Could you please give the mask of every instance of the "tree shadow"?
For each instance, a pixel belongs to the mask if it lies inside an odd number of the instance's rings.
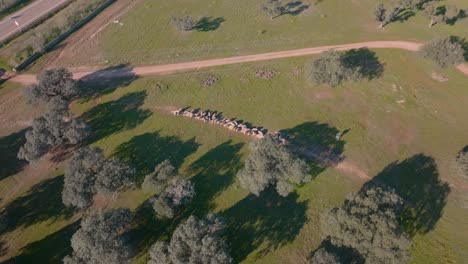
[[[294,16],[296,16],[300,14],[309,8],[309,5],[305,5],[302,1],[295,1],[285,4],[285,10],[284,14],[288,14]]]
[[[402,22],[400,23],[406,22],[410,18],[415,16],[416,14],[413,10],[405,8],[406,9],[401,10],[392,20],[392,22]]]
[[[16,199],[9,204],[0,214],[0,218],[2,218],[6,221],[5,226],[3,231],[6,232],[12,231],[20,227],[27,227],[43,221],[50,220],[67,219],[73,215],[73,210],[65,207],[62,202],[62,197],[61,195],[64,177],[65,176],[61,175],[44,181],[34,186],[27,194]]]
[[[235,176],[241,165],[241,158],[239,153],[244,144],[242,143],[233,144],[231,140],[229,140],[210,150],[191,165],[189,170],[194,175],[191,179],[195,186],[196,191],[196,195],[189,209],[186,210],[192,214],[204,215],[211,211],[215,206],[212,201],[212,200],[233,183]]]
[[[133,221],[133,227],[127,234],[134,251],[132,255],[136,256],[145,252],[158,240],[165,240],[169,238],[174,230],[180,222],[179,218],[167,220],[158,219],[151,204],[150,200],[147,200],[135,210]]]
[[[298,195],[293,193],[286,197],[280,197],[275,190],[269,188],[258,197],[254,195],[250,194],[230,208],[220,213],[220,214],[226,218],[228,223],[227,234],[227,239],[233,248],[232,255],[234,262],[238,263],[245,259],[248,255],[260,246],[266,246],[254,256],[257,259],[282,246],[294,240],[307,220],[306,214],[308,201],[304,201],[298,202]]]
[[[293,128],[283,130],[279,132],[284,135],[289,143],[287,146],[291,151],[299,156],[308,160],[312,169],[311,174],[314,177],[321,173],[328,167],[336,165],[344,159],[343,153],[345,142],[341,139],[337,140],[336,136],[340,131],[337,129],[326,124],[322,124],[317,122],[306,122]]]
[[[47,263],[62,263],[62,259],[72,252],[71,243],[70,241],[72,236],[80,227],[80,221],[77,221],[69,225],[54,233],[49,235],[41,240],[32,243],[23,248],[21,254],[3,263],[8,264],[14,264]]]
[[[432,2],[434,0],[420,0],[419,2],[415,4],[416,9],[419,10],[423,10],[426,3]]]
[[[224,18],[220,17],[216,18],[208,17],[204,17],[200,19],[195,26],[194,29],[198,31],[205,32],[217,30],[225,20]]]
[[[127,94],[117,100],[101,104],[91,109],[80,117],[83,120],[90,126],[92,132],[89,138],[89,144],[105,137],[118,132],[134,128],[139,124],[140,124],[146,119],[151,116],[152,112],[146,109],[139,109],[143,104],[146,97],[147,96],[145,91],[141,91]]]
[[[389,165],[369,182],[364,185],[363,189],[367,188],[373,184],[383,184],[395,189],[397,194],[403,198],[405,202],[399,217],[401,223],[407,233],[412,236],[419,234],[424,234],[434,229],[435,225],[441,217],[447,201],[447,197],[451,189],[448,184],[440,180],[438,175],[437,166],[433,158],[422,154],[418,154],[401,162],[394,162]]]
[[[131,140],[120,145],[116,148],[113,155],[118,158],[132,165],[137,171],[135,181],[139,186],[143,180],[145,175],[153,171],[156,165],[167,159],[169,159],[176,168],[183,164],[184,160],[198,149],[199,144],[195,142],[195,138],[185,141],[175,136],[161,136],[158,131],[153,133],[147,133],[133,137]]]
[[[17,159],[17,154],[21,146],[23,146],[26,142],[25,134],[28,129],[23,129],[22,131],[16,132],[4,137],[0,138],[0,180],[6,178],[19,172],[27,162],[23,160]]]
[[[372,51],[367,48],[362,48],[358,49],[352,49],[344,53],[343,57],[343,61],[346,66],[350,68],[358,69],[359,73],[365,78],[371,80],[382,76],[384,70],[384,66],[379,61],[376,53]]]
[[[99,70],[84,76],[79,79],[80,98],[80,102],[87,102],[98,97],[112,92],[121,87],[127,86],[137,79],[139,77],[133,72],[133,68],[128,66],[128,64],[119,64],[121,65],[113,66]]]

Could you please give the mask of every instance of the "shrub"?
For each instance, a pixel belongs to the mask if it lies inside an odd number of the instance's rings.
[[[188,16],[177,18],[179,17],[172,16],[171,18],[172,22],[176,28],[180,31],[189,31],[193,30],[196,26],[197,23],[196,22],[192,17]]]

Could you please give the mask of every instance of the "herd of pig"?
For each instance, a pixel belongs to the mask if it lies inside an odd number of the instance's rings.
[[[237,132],[260,139],[264,138],[267,132],[266,129],[259,127],[254,127],[240,121],[238,121],[234,118],[232,119],[224,118],[222,114],[216,111],[209,111],[211,110],[202,111],[198,109],[181,108],[181,109],[171,112],[176,116],[183,116],[193,118],[202,121],[220,125],[230,130]]]

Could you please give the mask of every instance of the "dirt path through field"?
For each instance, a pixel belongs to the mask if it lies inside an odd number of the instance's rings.
[[[150,66],[116,69],[108,70],[102,69],[99,73],[99,78],[107,78],[131,76],[150,76],[167,75],[179,72],[194,70],[211,67],[234,64],[261,61],[284,58],[296,57],[309,55],[318,54],[331,49],[340,50],[347,50],[367,47],[373,49],[380,48],[401,49],[411,51],[418,51],[423,44],[404,41],[374,41],[372,42],[365,42],[337,45],[324,46],[309,48],[258,54],[206,60],[171,64]],[[36,81],[35,75],[20,74],[11,78],[10,81],[26,84],[30,84]],[[73,70],[75,79],[79,79],[94,73],[96,71],[83,71],[83,67],[78,70]],[[457,69],[468,76],[468,65],[458,65]]]

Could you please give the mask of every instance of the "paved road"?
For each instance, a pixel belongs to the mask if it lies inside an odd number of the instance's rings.
[[[241,56],[225,58],[170,64],[129,68],[105,69],[94,71],[76,71],[72,70],[75,79],[101,79],[130,76],[145,76],[166,75],[184,71],[196,70],[210,67],[233,64],[260,61],[283,58],[295,57],[316,54],[332,49],[339,50],[345,50],[363,48],[382,48],[401,49],[415,52],[419,50],[422,44],[413,42],[399,41],[374,41],[372,42],[364,42],[338,45],[334,45],[300,49]],[[11,81],[26,84],[31,84],[36,82],[36,75],[20,74],[8,79]],[[457,66],[457,69],[468,76],[468,67],[462,64]]]
[[[7,40],[12,36],[24,29],[38,20],[46,16],[50,13],[56,10],[61,6],[71,0],[36,0],[29,5],[18,11],[4,18],[0,23],[0,43],[1,43]],[[15,23],[16,20],[19,25],[18,27]]]

